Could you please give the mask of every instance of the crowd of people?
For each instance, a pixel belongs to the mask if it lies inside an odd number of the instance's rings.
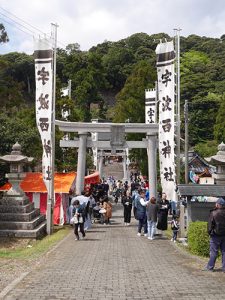
[[[134,215],[138,222],[138,230],[137,235],[141,236],[143,232],[144,237],[145,235],[149,240],[153,240],[155,238],[156,230],[162,232],[168,229],[168,216],[169,210],[171,213],[171,203],[167,199],[165,192],[157,201],[155,197],[149,197],[149,191],[144,189],[139,188],[139,191],[137,188],[133,190],[132,195],[134,210]],[[174,211],[171,224],[171,228],[173,232],[172,241],[176,242],[177,237],[177,233],[179,229],[179,225],[178,218]]]
[[[88,191],[82,191],[80,195],[73,196],[70,202],[69,213],[70,224],[75,226],[74,227],[75,240],[83,239],[86,235],[85,232],[90,229],[95,220],[99,221],[99,223],[104,224],[110,224],[110,220],[112,216],[112,204],[109,200],[108,195],[104,190],[100,189],[96,185],[92,192]],[[81,237],[79,234],[80,231]]]
[[[140,180],[133,181],[130,185],[126,180],[124,183],[120,180],[116,181],[112,176],[107,180],[92,186],[88,192],[83,191],[80,195],[71,198],[70,213],[71,222],[74,226],[75,241],[85,237],[86,231],[90,228],[92,223],[96,220],[101,224],[109,224],[112,217],[112,201],[117,205],[119,199],[123,206],[124,225],[129,226],[131,222],[132,208],[134,217],[138,221],[137,232],[138,237],[144,235],[150,240],[154,240],[157,230],[162,232],[168,229],[168,217],[169,211],[172,216],[171,224],[172,236],[171,241],[176,242],[179,229],[179,219],[176,213],[176,209],[172,206],[164,192],[158,200],[154,197],[150,197],[148,182]],[[210,213],[208,224],[208,232],[210,236],[210,258],[204,271],[213,271],[215,266],[216,259],[220,250],[222,254],[222,269],[225,273],[225,199],[219,198],[216,203],[215,207]]]
[[[91,224],[97,221],[101,224],[111,224],[112,212],[112,202],[116,204],[120,201],[123,206],[124,225],[129,226],[131,222],[132,212],[133,207],[133,215],[138,222],[137,233],[138,236],[144,235],[150,240],[154,240],[157,229],[162,231],[167,230],[168,222],[168,212],[171,211],[171,204],[166,198],[166,193],[162,194],[158,201],[157,201],[155,197],[149,197],[149,186],[147,181],[143,181],[137,175],[136,181],[132,181],[130,185],[127,181],[123,182],[119,180],[117,182],[112,176],[100,183],[91,185],[89,191],[84,191],[79,195],[72,198],[70,206],[70,216],[71,222],[74,226],[75,239],[78,240],[85,237],[85,232],[93,225]],[[173,234],[172,241],[176,242],[177,237],[177,233],[179,229],[179,221],[174,213],[171,227]],[[78,235],[80,230],[81,236]]]

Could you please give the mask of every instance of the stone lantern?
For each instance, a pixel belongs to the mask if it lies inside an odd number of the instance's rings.
[[[10,163],[10,172],[6,175],[9,181],[12,186],[5,194],[0,200],[0,237],[36,238],[34,239],[40,238],[46,234],[46,224],[45,215],[40,215],[40,209],[34,207],[34,203],[30,202],[28,198],[20,187],[20,182],[27,176],[23,171],[24,165],[32,161],[33,159],[26,156],[22,155],[21,150],[21,146],[17,143],[13,145],[11,154],[0,157],[0,160],[6,163]]]
[[[26,174],[24,172],[23,174],[23,169],[24,165],[29,163],[33,161],[33,158],[30,158],[21,154],[21,145],[17,142],[12,146],[12,150],[11,154],[0,157],[0,160],[6,163],[10,163],[10,173],[6,174],[6,176],[9,180],[12,186],[10,190],[8,191],[8,195],[20,196],[24,195],[24,193],[20,187],[20,182],[25,178]]]
[[[218,146],[218,150],[217,154],[211,157],[209,163],[210,163],[216,166],[216,173],[212,174],[212,176],[215,180],[215,184],[220,185],[224,185],[225,183],[225,145],[223,142],[219,145]]]

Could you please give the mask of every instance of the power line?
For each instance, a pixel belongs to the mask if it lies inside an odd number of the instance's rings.
[[[28,31],[32,33],[32,35],[38,34],[32,30],[25,26],[19,22],[18,22],[12,18],[6,15],[1,12],[0,13],[1,15],[10,20],[13,22],[11,23],[0,17],[0,19],[5,20],[3,21],[11,25],[16,27],[19,30],[27,34],[29,34],[30,33],[26,32],[20,28],[16,25],[13,24],[13,23],[18,24],[20,26],[24,28]],[[32,28],[36,31],[44,35],[45,36],[50,38],[51,36],[51,34],[47,34],[42,31],[36,27],[30,24],[22,19],[11,13],[5,9],[1,7],[0,8],[0,9],[22,22]],[[59,44],[65,48],[66,48],[66,45],[63,43],[59,41],[57,41],[58,43]]]
[[[5,9],[1,7],[0,8],[0,9],[11,15],[17,19],[21,21],[25,24],[29,26],[39,32],[43,34],[46,34],[43,32],[39,29],[32,25],[20,18],[10,12]],[[22,24],[20,25],[24,27],[26,27],[22,25]],[[15,23],[19,23],[17,22],[15,21]],[[9,19],[11,18],[9,17],[8,17]]]
[[[8,23],[8,24],[13,26],[18,30],[19,30],[24,33],[32,37],[33,39],[34,36],[30,33],[23,30],[14,24],[6,20],[0,16],[0,20],[3,20],[3,22]],[[49,44],[51,48],[52,47],[51,43],[50,43],[46,41],[46,46],[47,44],[49,47]]]
[[[0,15],[1,15],[6,18],[12,21],[13,23],[17,24],[22,27],[34,34],[35,33],[28,28],[20,23],[17,22],[11,18],[4,14],[3,15],[0,11]]]
[[[2,22],[4,22],[15,27],[17,29],[23,32],[24,33],[28,34],[26,35],[34,36],[32,34],[25,31],[18,27],[14,24],[13,23],[6,20],[0,16],[0,19],[4,21]]]

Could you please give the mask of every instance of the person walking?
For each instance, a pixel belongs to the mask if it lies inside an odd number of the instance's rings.
[[[146,206],[148,203],[148,201],[145,201],[145,192],[146,191],[142,190],[139,192],[140,196],[141,197],[137,198],[136,205],[136,219],[137,219],[139,223],[138,224],[138,231],[137,236],[139,236],[140,238],[141,234],[142,228],[144,228],[144,236],[147,236],[147,221],[146,210]]]
[[[222,270],[225,274],[225,201],[223,198],[219,198],[216,203],[216,205],[214,209],[210,211],[210,213],[208,223],[208,233],[210,236],[210,257],[206,267],[203,271],[213,271],[214,269],[219,249],[221,250],[222,258]]]
[[[132,200],[129,190],[125,191],[124,192],[122,198],[122,202],[124,209],[124,225],[127,226],[125,225],[130,225],[131,217],[132,204]]]
[[[150,201],[147,206],[146,212],[147,216],[148,232],[148,239],[153,241],[156,228],[157,220],[157,216],[159,209],[159,207],[157,203],[156,204],[156,199],[155,197],[151,197]]]
[[[104,210],[105,208],[106,212],[104,214],[104,224],[110,224],[110,220],[112,216],[112,205],[107,196],[106,195],[103,199],[103,204],[102,206]]]
[[[73,212],[74,224],[74,228],[75,240],[79,240],[80,239],[78,231],[79,228],[80,230],[81,235],[82,233],[82,238],[86,237],[85,236],[84,225],[85,218],[84,213],[84,207],[80,205],[80,204],[79,200],[75,200],[73,204],[74,205]]]

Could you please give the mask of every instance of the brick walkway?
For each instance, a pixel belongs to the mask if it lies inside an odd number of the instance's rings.
[[[150,242],[146,237],[136,237],[136,221],[132,219],[132,225],[128,227],[123,226],[122,219],[122,209],[119,204],[114,210],[112,225],[107,226],[96,224],[88,231],[86,239],[81,241],[75,241],[72,233],[50,253],[44,256],[41,264],[36,267],[15,286],[3,299],[49,299],[105,300],[162,299],[225,299],[225,274],[219,272],[209,273],[200,271],[204,266],[200,261],[188,255],[184,254],[173,244],[169,240],[160,238]]]

